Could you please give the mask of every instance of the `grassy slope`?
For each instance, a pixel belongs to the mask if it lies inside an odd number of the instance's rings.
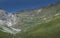
[[[51,18],[51,21],[47,23],[37,24],[37,27],[28,32],[27,32],[23,34],[22,33],[22,38],[60,38],[59,34],[60,36],[60,16],[56,17],[55,16],[52,20]],[[34,29],[35,29],[35,30],[34,31]],[[32,32],[32,30],[33,30],[33,31]]]
[[[0,38],[10,38],[12,36],[8,33],[0,31]]]

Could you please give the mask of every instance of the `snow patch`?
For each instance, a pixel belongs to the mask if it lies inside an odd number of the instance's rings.
[[[42,11],[42,9],[40,9],[39,8],[38,13]]]

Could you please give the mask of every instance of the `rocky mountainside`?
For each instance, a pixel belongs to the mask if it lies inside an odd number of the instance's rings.
[[[27,10],[18,11],[14,14],[7,13],[4,11],[5,12],[0,12],[0,37],[3,38],[60,38],[59,34],[60,36],[60,1],[59,3],[53,4],[39,8],[38,8]],[[1,9],[0,11],[2,11]]]
[[[7,12],[2,9],[0,9],[0,27],[1,29],[0,30],[4,32],[10,33],[14,33],[13,34],[19,31],[19,30],[13,27],[15,25],[16,25],[17,22],[16,17],[15,15]]]

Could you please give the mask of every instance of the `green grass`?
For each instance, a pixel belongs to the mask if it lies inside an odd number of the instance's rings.
[[[50,22],[39,24],[37,24],[37,27],[33,27],[33,29],[29,31],[22,34],[21,37],[24,38],[60,38],[59,34],[60,36],[60,16],[57,17],[54,17]]]

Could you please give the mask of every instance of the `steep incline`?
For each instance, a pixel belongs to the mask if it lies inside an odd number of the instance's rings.
[[[33,9],[31,10],[26,10],[19,12],[16,13],[17,17],[20,19],[18,24],[21,28],[22,29],[22,33],[18,34],[17,34],[19,38],[19,34],[21,38],[60,38],[59,34],[60,35],[59,31],[60,33],[60,3],[56,3],[58,4],[53,4],[45,7]]]
[[[31,9],[31,10],[22,10],[22,11],[18,11],[15,14],[11,14],[11,15],[10,14],[7,14],[5,13],[5,14],[2,14],[0,13],[0,15],[2,15],[2,17],[0,16],[1,18],[0,18],[0,36],[1,38],[60,38],[59,34],[60,35],[60,2],[55,4],[52,4],[41,8],[35,8],[35,9]],[[12,22],[6,21],[8,19]],[[9,23],[13,24],[12,26],[10,24],[8,24]],[[18,22],[15,24],[15,22]],[[2,22],[5,21],[4,23]],[[6,24],[6,22],[8,23]],[[8,25],[10,25],[9,27]],[[1,29],[4,28],[4,29]],[[2,30],[4,30],[2,31]],[[11,34],[13,34],[11,35]],[[9,15],[10,15],[10,16]],[[5,23],[5,24],[4,23]],[[5,24],[6,24],[6,25]],[[6,29],[5,28],[6,28]],[[8,31],[7,31],[8,30]]]
[[[18,11],[16,14],[17,18],[18,16],[19,22],[17,25],[18,25],[22,28],[20,29],[26,30],[32,28],[30,27],[34,27],[35,24],[40,23],[45,23],[46,21],[47,20],[48,20],[54,17],[55,13],[57,16],[59,12],[60,14],[60,3],[55,3],[57,4],[54,4],[40,8],[33,9],[31,10],[24,10],[20,12]]]

